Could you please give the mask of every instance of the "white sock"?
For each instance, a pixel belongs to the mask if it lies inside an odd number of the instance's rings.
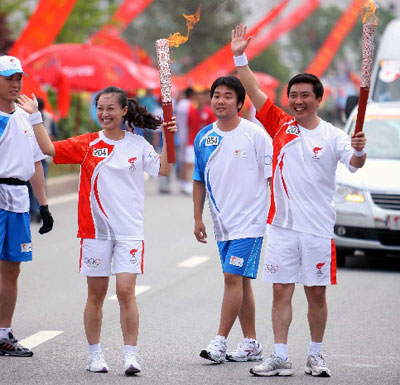
[[[125,354],[128,352],[132,352],[136,354],[137,352],[137,346],[129,345],[124,345],[124,350]]]
[[[8,339],[9,337],[9,333],[11,333],[11,328],[0,328],[0,339],[4,339],[2,338]]]
[[[321,352],[322,348],[322,342],[318,343],[319,342],[310,342],[309,351],[309,355],[311,355],[315,356],[319,354]]]
[[[227,340],[225,336],[217,335],[216,335],[215,339],[225,343],[227,342]]]
[[[244,343],[247,344],[257,341],[256,339],[246,338],[244,338]]]
[[[91,354],[97,352],[101,352],[101,345],[99,342],[98,344],[94,344],[90,345],[89,343],[89,351]]]
[[[275,355],[279,357],[283,360],[286,361],[288,357],[287,354],[287,344],[277,343],[274,344]]]

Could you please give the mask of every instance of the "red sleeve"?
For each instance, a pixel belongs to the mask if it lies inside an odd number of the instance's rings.
[[[212,123],[216,120],[216,118],[210,106],[205,106],[204,111],[206,112],[207,116],[207,117],[204,123],[205,123],[204,126],[206,126]]]
[[[99,137],[98,131],[95,133],[90,133],[77,136],[64,140],[53,142],[55,149],[55,155],[53,158],[54,164],[81,164],[86,156],[89,146],[91,142]]]
[[[271,137],[273,139],[283,124],[290,121],[295,119],[278,107],[272,102],[270,98],[268,98],[260,110],[257,112],[255,117],[260,121],[268,133]]]

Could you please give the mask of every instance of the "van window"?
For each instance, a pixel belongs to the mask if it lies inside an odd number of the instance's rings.
[[[400,159],[400,116],[388,116],[386,117],[374,117],[370,119],[366,118],[363,129],[367,139],[366,147],[367,157],[371,159]],[[351,135],[354,133],[355,121],[351,130]]]
[[[372,100],[378,102],[385,102],[400,101],[400,61],[392,60],[382,60],[379,65]]]

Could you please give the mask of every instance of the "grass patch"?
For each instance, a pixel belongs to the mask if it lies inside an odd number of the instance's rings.
[[[49,163],[48,177],[52,177],[61,176],[69,174],[78,173],[80,168],[80,166],[75,164],[70,165],[60,164],[62,165],[57,165],[53,163]]]

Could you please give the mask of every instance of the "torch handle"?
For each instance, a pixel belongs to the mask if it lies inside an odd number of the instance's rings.
[[[167,157],[168,163],[176,163],[175,154],[174,133],[171,132],[166,129],[165,130],[165,138],[166,142],[165,144],[167,147]],[[170,102],[168,103],[162,103],[162,108],[163,112],[164,122],[168,123],[171,122],[172,116],[173,116],[173,112],[172,103]]]
[[[364,121],[366,109],[368,98],[369,92],[369,88],[367,87],[360,87],[359,101],[358,105],[358,109],[356,122],[355,133],[357,133],[363,130]]]

